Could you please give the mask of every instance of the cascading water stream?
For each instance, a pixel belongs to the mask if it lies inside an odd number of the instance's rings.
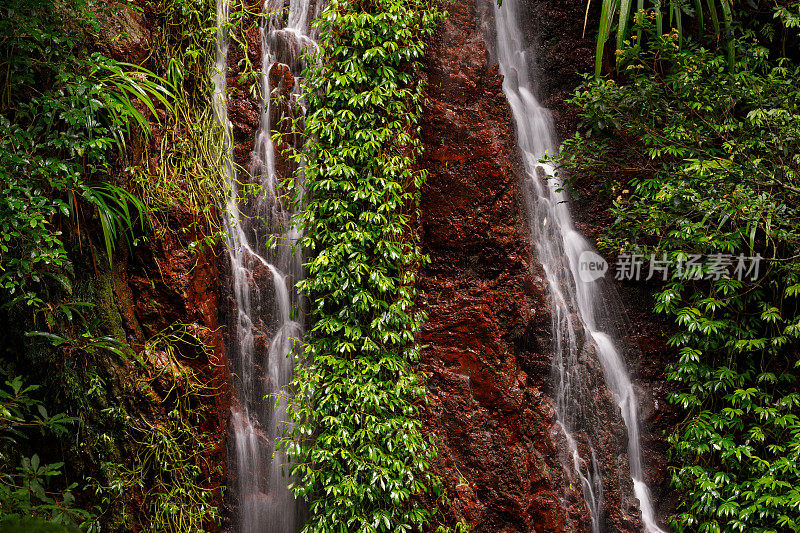
[[[243,533],[296,533],[302,524],[302,506],[287,489],[289,460],[285,453],[275,451],[275,445],[288,421],[285,396],[293,374],[292,347],[302,339],[301,302],[292,287],[303,274],[301,253],[294,245],[300,236],[292,223],[292,207],[281,187],[281,176],[277,170],[276,151],[271,138],[273,127],[282,116],[301,110],[299,73],[303,70],[302,58],[306,48],[315,46],[310,24],[323,3],[312,0],[266,0],[261,28],[262,56],[261,86],[263,106],[247,171],[236,172],[233,160],[232,130],[227,113],[227,68],[229,0],[217,0],[217,38],[214,110],[223,131],[223,174],[229,194],[222,211],[230,261],[232,295],[236,305],[231,325],[228,353],[235,396],[231,412],[233,446],[229,456],[236,483],[234,487],[238,510],[235,522],[236,531]],[[275,88],[269,82],[276,79]]]
[[[554,175],[553,168],[539,162],[546,153],[552,154],[558,150],[551,114],[535,99],[535,81],[531,75],[519,23],[520,17],[518,0],[504,0],[501,7],[493,0],[497,43],[497,56],[504,79],[503,90],[510,104],[517,129],[518,145],[526,174],[525,193],[529,221],[537,255],[547,278],[553,321],[554,355],[553,367],[556,389],[556,408],[559,424],[565,435],[572,461],[571,467],[579,477],[595,533],[600,532],[603,500],[601,473],[592,443],[588,442],[582,455],[573,435],[586,418],[582,412],[591,393],[581,381],[579,358],[586,345],[591,346],[602,365],[607,386],[612,391],[628,433],[628,455],[635,494],[639,501],[644,528],[647,533],[664,533],[657,524],[650,494],[644,479],[641,457],[636,395],[622,356],[612,336],[603,328],[616,320],[602,304],[607,297],[598,281],[583,281],[579,274],[579,259],[583,253],[592,251],[590,244],[574,227],[566,194],[555,180],[546,178]]]

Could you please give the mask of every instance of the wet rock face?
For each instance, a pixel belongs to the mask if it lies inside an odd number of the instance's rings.
[[[521,195],[521,170],[517,158],[513,122],[485,36],[491,39],[490,0],[446,5],[449,16],[430,43],[425,63],[429,102],[422,123],[426,152],[420,165],[431,171],[422,195],[422,233],[424,250],[432,259],[422,276],[423,302],[430,317],[422,332],[423,354],[419,370],[429,374],[430,404],[424,414],[426,426],[439,440],[440,455],[436,467],[453,502],[446,511],[448,521],[464,520],[476,531],[589,531],[591,527],[579,480],[561,465],[570,463],[563,436],[555,428],[551,366],[551,324],[546,291],[532,250]],[[552,110],[561,140],[575,132],[578,111],[564,102],[580,81],[580,73],[593,69],[596,5],[591,8],[586,38],[582,38],[585,7],[584,1],[528,0],[523,7],[530,57],[541,80],[538,97]],[[625,428],[596,357],[587,352],[584,360],[589,390],[596,391],[597,412],[587,413],[604,480],[601,526],[605,531],[640,531],[641,524],[629,474]],[[653,398],[664,391],[657,381],[663,358],[663,344],[638,304],[632,330],[642,334],[625,339],[636,348],[629,363],[643,390],[653,388],[656,394],[643,394],[643,442],[646,470],[659,506],[664,487],[664,461],[652,422],[664,419]],[[578,226],[591,238],[599,229],[597,223],[582,224],[584,207],[578,213]],[[575,434],[577,445],[588,458],[584,434]],[[626,306],[634,303],[629,295],[623,300]]]
[[[137,11],[125,3],[111,2],[107,9],[100,9],[98,14],[101,22],[99,26],[100,33],[98,43],[103,52],[116,59],[132,63],[138,64],[147,57],[152,37],[143,13]]]
[[[226,431],[229,408],[229,375],[218,322],[219,292],[219,277],[215,256],[220,251],[207,247],[192,255],[187,249],[187,242],[201,237],[197,234],[189,233],[180,238],[174,233],[166,232],[163,236],[135,249],[126,269],[116,269],[113,292],[129,339],[138,350],[143,342],[165,329],[176,324],[182,324],[210,349],[208,353],[199,356],[188,354],[180,359],[181,364],[192,368],[201,382],[215,392],[203,400],[205,414],[196,428],[206,446],[203,475],[206,487],[213,488],[216,500],[209,503],[218,506],[223,506],[221,486],[225,484]],[[190,227],[192,215],[177,209],[170,215],[171,228]],[[158,371],[160,362],[157,357],[151,363],[151,371]],[[145,508],[141,516],[142,524],[150,519]],[[209,531],[217,531],[216,523],[208,523]],[[157,420],[160,414],[151,415]]]
[[[186,383],[175,375],[191,369],[191,383],[208,391],[204,396],[188,395],[194,409],[203,414],[190,422],[203,446],[200,462],[202,486],[213,491],[207,503],[218,507],[223,505],[221,487],[225,482],[226,427],[229,408],[229,377],[218,323],[219,283],[214,249],[207,247],[196,253],[188,252],[188,243],[201,237],[192,230],[193,214],[175,207],[169,214],[170,231],[165,229],[158,220],[153,220],[159,239],[148,239],[130,250],[123,246],[117,247],[113,270],[106,270],[104,263],[97,284],[97,310],[99,318],[116,338],[123,339],[148,362],[143,367],[130,360],[126,364],[110,359],[101,359],[101,371],[109,386],[109,401],[125,408],[133,425],[122,430],[115,426],[107,426],[109,431],[120,431],[109,453],[127,467],[145,450],[135,438],[132,427],[169,427],[169,414],[176,406],[176,396],[188,391]],[[145,530],[153,519],[149,500],[145,495],[153,486],[128,486],[121,499],[112,500],[105,509],[104,530],[115,532]],[[174,332],[191,334],[204,348],[194,341],[184,342],[172,338],[151,344],[162,332]],[[206,523],[207,531],[219,531],[216,522]],[[178,228],[187,231],[178,237]],[[97,463],[90,463],[89,469],[98,467]],[[175,351],[166,352],[166,346]]]
[[[418,370],[427,373],[430,403],[424,413],[425,427],[439,439],[439,456],[436,467],[453,502],[446,511],[449,523],[464,519],[475,532],[588,531],[588,513],[579,488],[569,485],[558,457],[560,443],[553,429],[554,413],[548,394],[550,371],[549,349],[550,319],[543,286],[534,282],[530,264],[531,252],[520,189],[520,172],[510,110],[501,89],[501,78],[487,51],[479,14],[471,1],[447,4],[449,16],[431,41],[425,61],[429,100],[422,122],[426,151],[420,164],[431,172],[422,194],[422,237],[424,251],[431,256],[431,264],[422,272],[421,287],[425,294],[421,303],[430,316],[422,332],[423,354]]]
[[[113,271],[102,275],[99,312],[118,338],[126,338],[133,349],[142,350],[148,341],[169,327],[183,328],[203,343],[207,350],[196,349],[176,342],[178,367],[188,367],[195,373],[198,382],[214,393],[202,398],[203,415],[194,427],[205,446],[202,463],[203,487],[215,490],[211,505],[223,507],[221,487],[225,484],[226,432],[229,409],[229,374],[219,325],[220,277],[217,266],[217,258],[222,250],[220,245],[190,248],[190,244],[202,240],[194,214],[184,206],[172,205],[163,218],[153,217],[152,236],[131,249],[119,245],[116,251]],[[154,5],[141,3],[141,11],[113,1],[109,8],[100,12],[102,23],[97,45],[103,52],[116,59],[135,64],[144,62],[156,40],[158,30]],[[124,398],[129,414],[149,423],[163,424],[167,416],[166,398],[176,383],[162,376],[153,385],[153,394],[145,397],[132,396]],[[131,487],[124,495],[134,514],[123,525],[103,524],[111,531],[142,530],[152,519],[150,509],[146,508],[137,487]],[[156,167],[163,132],[154,127],[148,151],[144,150],[139,139],[132,139],[129,156],[136,163],[148,152],[152,158],[150,164]],[[148,352],[148,366],[143,372],[148,377],[157,374],[173,362],[161,351]],[[129,367],[119,376],[131,382],[142,378],[134,368]],[[139,451],[133,441],[121,444],[130,458]],[[158,73],[165,66],[144,64]],[[208,531],[220,530],[216,523],[207,523]]]
[[[258,92],[258,81],[260,84],[262,38],[257,19],[251,15],[246,17],[242,25],[247,31],[238,38],[244,39],[246,47],[240,46],[232,39],[229,44],[227,59],[226,81],[228,90],[228,99],[227,104],[228,118],[232,126],[234,163],[247,169],[253,147],[261,113],[261,96]],[[251,0],[244,0],[240,3],[233,3],[231,10],[247,10],[248,14],[259,13],[262,8],[262,3]]]
[[[619,308],[624,309],[623,340],[631,349],[626,352],[626,362],[635,386],[639,404],[642,458],[645,477],[651,492],[657,516],[662,522],[676,510],[677,494],[670,484],[668,445],[665,438],[679,420],[679,411],[667,402],[667,398],[672,389],[666,378],[667,366],[677,358],[674,349],[667,346],[666,341],[675,331],[674,325],[664,318],[653,313],[653,293],[662,286],[657,282],[631,281],[620,282],[612,281],[610,285],[617,294]],[[605,188],[607,183],[592,176],[576,176],[573,191],[576,201],[572,203],[576,226],[590,241],[595,242],[602,232],[612,223],[613,219],[608,210],[612,200]],[[605,255],[610,266],[606,279],[613,278],[617,257]]]
[[[601,2],[581,0],[523,0],[524,5],[522,27],[531,50],[533,65],[540,79],[537,97],[541,103],[552,111],[559,140],[573,136],[578,121],[577,109],[565,102],[582,81],[581,74],[594,72],[595,44]],[[589,6],[588,17],[586,10],[588,2]]]

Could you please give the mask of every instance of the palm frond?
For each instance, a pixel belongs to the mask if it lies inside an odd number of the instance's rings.
[[[719,19],[717,13],[715,0],[707,0],[707,4],[709,12],[711,18],[715,33],[718,34],[720,33]]]
[[[734,47],[731,34],[732,18],[732,11],[730,3],[730,0],[720,0],[724,17],[725,35],[727,43],[729,68],[732,69],[734,64]]]
[[[114,135],[121,151],[125,151],[125,137],[129,137],[131,133],[130,125],[134,125],[145,136],[149,135],[151,117],[160,123],[157,107],[158,103],[170,114],[174,114],[174,104],[176,91],[172,83],[143,67],[127,63],[109,62],[101,64],[101,69],[96,73],[104,75],[97,81],[109,90],[101,91],[106,108],[112,116],[112,128],[120,127],[124,128],[125,135],[115,131]],[[137,106],[137,102],[144,107],[144,112]]]
[[[698,29],[701,34],[704,33],[704,16],[703,11],[702,4],[700,0],[694,0],[695,12],[695,16],[698,22]]]
[[[661,9],[661,2],[657,1],[654,7],[656,15],[656,25],[658,35],[663,35],[663,13]]]
[[[619,14],[618,26],[616,40],[616,51],[622,48],[624,40],[626,36],[628,21],[631,14],[631,8],[632,0],[621,0]]]

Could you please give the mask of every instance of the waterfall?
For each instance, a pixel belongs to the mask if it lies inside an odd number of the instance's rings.
[[[288,422],[286,396],[293,373],[292,348],[302,339],[303,331],[301,301],[292,287],[303,274],[301,251],[295,246],[300,236],[292,223],[293,209],[281,182],[294,168],[277,154],[270,135],[280,119],[302,112],[299,75],[302,71],[304,50],[314,46],[311,23],[323,3],[312,0],[266,0],[260,27],[262,68],[260,73],[262,108],[254,145],[247,168],[238,171],[233,160],[232,128],[227,115],[227,69],[229,0],[217,0],[217,38],[214,110],[223,132],[223,171],[228,193],[222,212],[231,272],[230,284],[235,307],[229,326],[227,348],[234,392],[231,413],[232,444],[229,454],[237,512],[234,523],[235,530],[242,533],[296,533],[302,524],[302,506],[288,490],[289,457],[274,448]]]
[[[629,463],[635,494],[639,501],[644,528],[647,533],[663,533],[657,524],[649,491],[644,479],[641,456],[636,395],[622,356],[610,331],[616,319],[604,303],[609,297],[603,290],[600,281],[583,281],[579,275],[579,259],[583,253],[592,253],[592,246],[574,227],[566,194],[553,177],[555,169],[539,162],[544,153],[552,154],[558,150],[552,118],[548,110],[540,105],[535,96],[535,81],[529,70],[529,59],[523,47],[524,39],[519,24],[519,0],[504,0],[501,7],[493,0],[498,60],[504,77],[503,89],[511,107],[517,130],[518,146],[526,174],[525,195],[531,232],[538,259],[541,263],[547,280],[553,320],[553,370],[556,392],[555,405],[560,428],[564,432],[572,461],[570,467],[578,477],[592,520],[593,532],[600,533],[603,501],[602,478],[594,448],[590,439],[581,450],[573,435],[587,419],[583,412],[594,392],[588,389],[579,374],[586,371],[578,360],[589,348],[601,362],[607,387],[612,391],[627,430]]]

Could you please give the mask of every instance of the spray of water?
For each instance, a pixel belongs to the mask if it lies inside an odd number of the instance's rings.
[[[555,179],[545,179],[554,174],[552,167],[538,162],[547,153],[553,154],[558,149],[551,115],[535,98],[535,80],[531,73],[519,21],[519,0],[504,0],[500,8],[494,1],[497,56],[504,79],[503,89],[512,109],[518,136],[518,146],[526,173],[525,192],[529,221],[538,259],[541,263],[547,279],[551,304],[554,347],[553,370],[556,392],[555,404],[560,428],[565,435],[572,465],[567,465],[579,479],[592,520],[593,533],[600,533],[603,501],[602,478],[594,448],[588,441],[582,456],[573,435],[583,421],[588,419],[581,411],[590,408],[587,399],[592,394],[582,383],[580,373],[586,369],[578,360],[590,345],[602,365],[606,384],[613,394],[628,432],[628,453],[635,494],[639,501],[644,529],[648,533],[663,533],[656,520],[651,498],[642,469],[636,395],[622,356],[613,338],[603,326],[614,321],[602,304],[608,296],[598,281],[583,281],[579,275],[579,257],[593,248],[574,227],[566,194]]]

